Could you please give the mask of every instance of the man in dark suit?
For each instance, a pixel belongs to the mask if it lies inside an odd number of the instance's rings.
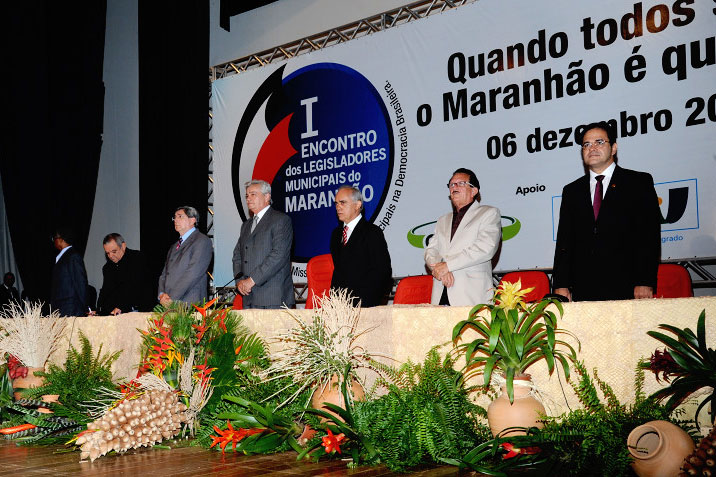
[[[232,259],[234,276],[241,278],[236,282],[239,293],[243,296],[243,308],[278,308],[282,306],[293,307],[295,303],[291,273],[291,249],[293,237],[293,230],[291,220],[287,215],[270,207],[271,201],[271,187],[267,182],[260,180],[253,180],[246,183],[246,203],[252,217],[242,224],[240,235],[234,250]]]
[[[111,233],[103,238],[103,246],[108,262],[102,267],[103,277],[103,285],[99,293],[98,306],[99,315],[116,315],[136,311],[151,311],[154,303],[150,284],[146,281],[149,274],[145,259],[140,251],[129,249],[123,237],[118,233]]]
[[[330,241],[330,249],[334,265],[331,287],[347,289],[355,298],[360,300],[362,307],[371,307],[383,304],[392,287],[392,271],[390,257],[385,239],[381,229],[365,220],[362,215],[363,205],[362,195],[356,187],[344,186],[338,190],[335,198],[336,210],[340,225],[333,230]]]
[[[588,174],[565,186],[563,191],[554,261],[553,284],[556,293],[576,301],[651,298],[656,287],[657,270],[660,258],[660,212],[651,174],[621,168],[616,164],[617,156],[616,132],[610,124],[601,122],[587,125],[577,137]]]
[[[206,301],[207,295],[207,271],[212,258],[212,244],[210,239],[195,228],[199,218],[199,214],[195,208],[188,206],[176,208],[173,219],[174,226],[180,237],[178,241],[169,248],[165,265],[158,281],[159,302],[166,307],[174,301],[180,301],[188,303],[200,303]]]
[[[3,278],[3,282],[0,286],[0,310],[1,310],[12,302],[19,304],[21,300],[18,291],[14,286],[15,280],[15,275],[11,272],[6,272]]]
[[[51,288],[51,310],[59,312],[61,316],[86,316],[89,310],[87,300],[87,289],[88,285],[86,271],[82,256],[72,245],[75,239],[72,231],[67,228],[59,228],[52,237],[54,247],[61,252],[56,257],[56,262],[53,268]]]

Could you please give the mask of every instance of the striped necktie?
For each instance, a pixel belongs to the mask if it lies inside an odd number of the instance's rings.
[[[184,238],[180,237],[177,243],[176,248],[175,250],[179,250],[180,247],[183,241],[183,239]]]

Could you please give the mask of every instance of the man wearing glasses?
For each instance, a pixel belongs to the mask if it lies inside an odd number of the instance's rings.
[[[200,303],[205,301],[207,297],[207,270],[210,264],[212,256],[212,245],[210,239],[195,228],[200,215],[195,208],[188,206],[176,208],[173,219],[175,229],[179,235],[179,240],[170,247],[164,268],[160,276],[158,285],[159,301],[163,306],[167,306],[174,301],[180,301],[188,303]]]
[[[455,171],[447,185],[453,211],[440,217],[437,222],[434,234],[425,249],[424,259],[434,278],[431,303],[444,305],[465,306],[491,302],[493,294],[492,269],[492,259],[497,251],[501,238],[501,221],[500,212],[497,208],[479,204],[479,183],[474,172],[468,169],[460,168]]]
[[[554,292],[575,301],[651,298],[656,287],[657,270],[660,258],[660,212],[651,174],[621,168],[617,164],[616,130],[605,121],[586,125],[576,137],[587,174],[564,187],[562,197],[553,271]]]

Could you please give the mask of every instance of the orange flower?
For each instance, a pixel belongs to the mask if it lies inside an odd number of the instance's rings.
[[[325,449],[325,453],[331,453],[336,450],[340,455],[341,453],[340,444],[344,443],[346,436],[342,433],[335,436],[330,429],[327,429],[327,436],[322,437],[322,445]]]
[[[192,324],[191,326],[197,330],[197,337],[195,343],[196,345],[200,342],[203,337],[205,333],[209,328],[209,326],[206,322],[206,319],[203,319],[201,325]]]
[[[217,297],[206,303],[203,307],[197,307],[196,305],[192,305],[205,319],[206,317],[206,313],[208,308],[209,308],[217,301],[218,297]]]
[[[227,330],[225,323],[225,318],[228,312],[228,308],[224,308],[224,309],[220,311],[214,319],[214,321],[218,321],[219,322],[219,326],[226,334]]]
[[[227,429],[222,431],[216,426],[212,426],[218,435],[218,436],[210,435],[213,441],[209,448],[213,448],[218,443],[223,453],[225,452],[225,448],[229,442],[232,442],[232,449],[236,451],[236,444],[245,438],[251,435],[260,433],[266,430],[265,428],[252,428],[248,429],[244,428],[239,428],[238,430],[234,430],[229,420],[227,422]]]

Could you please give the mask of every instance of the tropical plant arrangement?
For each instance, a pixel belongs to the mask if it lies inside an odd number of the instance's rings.
[[[595,369],[592,378],[582,362],[574,362],[574,370],[579,377],[578,381],[570,380],[570,384],[584,407],[559,416],[544,418],[544,427],[526,429],[525,435],[500,437],[481,443],[460,459],[442,459],[447,463],[494,476],[507,476],[519,469],[521,475],[543,475],[613,477],[634,475],[631,469],[632,458],[625,443],[630,432],[639,425],[656,420],[668,420],[693,434],[695,430],[688,422],[674,418],[670,410],[643,393],[644,371],[637,365],[635,380],[635,403],[631,405],[621,404],[608,384],[599,378]]]
[[[47,316],[42,316],[42,304],[25,301],[21,304],[13,302],[0,311],[0,318],[4,318],[0,324],[0,359],[11,361],[15,358],[24,369],[15,369],[14,378],[26,378],[29,371],[31,378],[33,372],[43,370],[51,354],[57,349],[65,327],[65,320],[61,319],[56,311]]]
[[[272,355],[271,365],[260,374],[266,380],[290,378],[297,389],[278,406],[280,407],[294,400],[305,390],[311,388],[320,392],[325,391],[333,380],[337,377],[362,384],[355,373],[356,368],[365,368],[378,371],[373,364],[371,355],[356,343],[357,339],[371,329],[359,330],[360,306],[353,306],[352,298],[346,290],[331,289],[327,296],[316,298],[318,307],[311,321],[306,321],[289,310],[285,310],[296,322],[297,326],[272,338],[284,347]],[[346,369],[351,369],[351,376],[342,376]]]
[[[533,288],[521,289],[521,281],[514,283],[502,282],[495,292],[494,304],[483,304],[475,306],[470,312],[468,319],[459,322],[453,329],[452,338],[457,353],[465,357],[463,376],[466,381],[479,374],[484,375],[484,386],[489,387],[495,369],[503,377],[510,402],[514,402],[514,381],[516,377],[524,376],[532,365],[542,360],[546,362],[550,375],[554,372],[556,360],[560,363],[567,378],[569,377],[569,360],[576,361],[576,352],[572,345],[556,337],[569,334],[578,343],[578,339],[571,333],[558,327],[556,313],[546,308],[550,305],[556,306],[560,319],[563,314],[563,307],[557,299],[544,299],[528,306],[523,299]],[[472,341],[458,344],[467,335],[468,329],[476,332],[478,337]]]
[[[694,423],[698,426],[698,416],[702,409],[711,404],[712,413],[711,420],[712,426],[716,420],[716,382],[716,350],[707,347],[706,340],[705,309],[699,316],[695,333],[689,328],[682,329],[666,324],[660,324],[659,328],[673,333],[674,338],[658,331],[648,331],[648,335],[663,343],[666,347],[664,351],[656,349],[649,361],[642,364],[643,368],[652,371],[656,376],[658,382],[660,377],[670,385],[655,392],[652,397],[660,401],[666,400],[666,407],[673,410],[687,398],[701,389],[710,388],[710,393],[705,400],[700,403],[696,410],[694,417]]]
[[[163,378],[173,389],[181,389],[183,403],[192,409],[189,405],[192,398],[201,401],[204,395],[206,400],[203,405],[212,408],[220,399],[221,395],[239,385],[258,380],[255,372],[268,365],[264,343],[255,333],[251,333],[242,323],[242,318],[225,307],[212,309],[215,299],[200,307],[192,304],[193,309],[181,302],[174,303],[168,308],[158,307],[148,319],[148,329],[143,331],[142,356],[138,376],[147,372]],[[183,371],[185,379],[180,379]]]

